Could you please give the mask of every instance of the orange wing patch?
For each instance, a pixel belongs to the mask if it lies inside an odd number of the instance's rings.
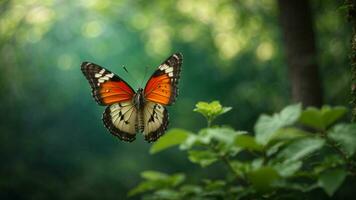
[[[113,103],[120,102],[124,101],[131,100],[133,94],[132,93],[129,87],[124,82],[120,81],[117,82],[113,81],[109,81],[102,84],[99,90],[99,94],[98,97],[104,104],[108,105]]]
[[[165,105],[169,104],[171,97],[172,93],[172,89],[170,77],[166,74],[162,74],[162,75],[156,77],[152,77],[148,82],[145,88],[145,98],[150,101],[158,103]]]

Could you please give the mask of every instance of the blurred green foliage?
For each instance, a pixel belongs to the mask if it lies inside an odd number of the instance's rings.
[[[144,193],[143,199],[175,200],[184,199],[279,199],[324,199],[328,196],[332,197],[335,192],[344,193],[342,186],[347,176],[353,179],[356,175],[356,165],[354,155],[356,148],[356,124],[335,124],[345,113],[345,109],[341,107],[325,107],[321,109],[309,108],[303,111],[300,105],[296,104],[287,107],[272,116],[261,115],[257,121],[255,127],[255,135],[241,131],[235,131],[234,129],[220,126],[209,127],[195,133],[191,133],[182,129],[169,132],[150,148],[156,153],[173,146],[170,141],[175,140],[180,133],[186,139],[179,142],[180,149],[187,152],[190,161],[204,167],[220,162],[225,165],[225,170],[220,170],[222,174],[219,180],[202,177],[197,181],[192,181],[189,174],[187,175],[181,173],[172,175],[149,171],[142,173],[143,181],[127,194],[130,196]],[[319,129],[314,127],[319,124],[319,116],[309,111],[311,110],[319,114],[327,112],[329,116],[335,116],[331,122],[328,118],[324,118],[323,123],[329,123],[333,128]],[[204,116],[217,110],[208,103],[199,102],[196,109],[201,110]],[[312,129],[307,133],[296,126],[298,123]],[[312,119],[305,124],[301,116]],[[344,195],[343,199],[352,199],[352,194]],[[320,193],[320,189],[324,191],[324,195]],[[319,191],[318,197],[313,197]],[[344,114],[339,114],[342,109]],[[293,126],[294,132],[290,131]],[[161,147],[158,151],[157,146]],[[264,128],[262,132],[260,127]]]
[[[139,181],[139,173],[144,170],[153,169],[169,173],[180,171],[190,171],[199,180],[200,168],[190,163],[182,153],[169,151],[156,155],[149,155],[150,145],[145,143],[141,136],[132,144],[121,143],[107,133],[101,122],[101,113],[104,108],[97,106],[90,96],[90,89],[80,70],[80,62],[91,61],[106,67],[117,73],[135,88],[146,81],[158,64],[173,52],[180,51],[185,56],[180,84],[180,94],[177,102],[170,110],[170,127],[182,127],[197,132],[204,119],[190,112],[199,99],[211,100],[216,99],[237,109],[228,115],[219,117],[216,121],[228,124],[233,128],[251,131],[256,118],[263,112],[272,112],[289,103],[289,86],[279,25],[277,18],[277,6],[275,1],[261,0],[236,1],[230,0],[215,1],[165,0],[148,1],[138,0],[80,0],[76,1],[62,0],[1,0],[0,5],[0,112],[0,154],[2,161],[0,168],[0,199],[35,199],[125,199],[127,191]],[[346,105],[348,101],[348,87],[349,83],[347,61],[350,33],[342,10],[337,10],[343,1],[325,0],[311,0],[319,55],[318,60],[322,75],[325,101],[332,105]],[[237,133],[227,128],[223,130],[248,142],[240,144],[245,148],[260,149],[262,145],[253,141],[250,135]],[[208,167],[212,178],[222,173],[220,168]],[[208,182],[205,187],[222,187],[223,182]],[[190,158],[205,157],[204,153],[194,151]],[[126,66],[134,78],[128,77],[121,66]],[[195,187],[185,187],[186,192],[200,191]],[[207,129],[201,133],[209,135],[215,130]],[[294,134],[296,130],[289,130],[290,135]],[[347,152],[354,150],[347,146]]]

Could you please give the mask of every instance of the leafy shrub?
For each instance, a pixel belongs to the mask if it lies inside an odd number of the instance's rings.
[[[206,117],[208,126],[195,133],[182,129],[172,129],[150,148],[150,152],[154,154],[178,145],[181,151],[186,151],[190,161],[199,165],[203,168],[221,161],[227,168],[224,180],[211,180],[202,178],[200,183],[190,183],[185,174],[181,173],[170,175],[153,171],[146,171],[141,174],[144,180],[128,193],[131,196],[144,193],[144,199],[160,199],[164,200],[187,199],[252,199],[261,198],[300,199],[301,195],[305,195],[318,188],[323,189],[330,198],[339,188],[347,176],[355,176],[356,170],[355,166],[356,136],[356,124],[344,123],[334,124],[348,111],[343,107],[333,107],[325,106],[320,109],[310,108],[303,110],[300,104],[296,104],[285,107],[282,111],[273,115],[262,114],[258,119],[254,127],[254,135],[243,131],[238,131],[226,126],[211,125],[215,118],[231,110],[231,108],[222,106],[217,100],[211,103],[199,102],[194,110]]]

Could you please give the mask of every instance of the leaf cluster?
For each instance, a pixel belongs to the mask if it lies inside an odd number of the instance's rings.
[[[187,179],[188,175],[181,173],[169,175],[160,172],[148,171],[142,173],[143,181],[136,187],[129,192],[130,196],[144,193],[144,199],[238,199],[245,199],[282,197],[290,199],[298,199],[301,195],[305,195],[320,187],[330,198],[339,189],[347,176],[355,176],[356,128],[356,124],[348,123],[335,123],[344,116],[347,111],[344,107],[335,107],[325,106],[320,109],[311,107],[303,110],[301,104],[296,104],[288,106],[278,113],[271,115],[261,114],[254,126],[254,133],[249,133],[245,131],[235,130],[227,126],[212,126],[213,119],[231,110],[231,107],[224,107],[217,101],[209,103],[205,102],[199,102],[194,110],[206,118],[208,126],[195,133],[182,129],[172,129],[151,147],[150,153],[154,154],[178,145],[180,150],[186,152],[190,161],[199,165],[203,168],[219,162],[226,166],[225,178],[217,180],[201,178],[199,183],[193,183]]]

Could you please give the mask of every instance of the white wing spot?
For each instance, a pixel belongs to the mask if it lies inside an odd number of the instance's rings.
[[[173,77],[173,72],[171,72],[167,75],[170,77]]]
[[[168,73],[173,72],[173,69],[174,68],[170,67],[164,71],[166,72],[164,73]]]
[[[162,65],[158,68],[162,71],[167,70],[165,69],[169,68],[169,66],[165,64]]]
[[[102,75],[105,71],[105,69],[101,69],[103,70],[99,71],[99,75],[100,73]]]
[[[114,74],[112,72],[111,74],[107,74],[104,76],[111,78],[113,78]]]

